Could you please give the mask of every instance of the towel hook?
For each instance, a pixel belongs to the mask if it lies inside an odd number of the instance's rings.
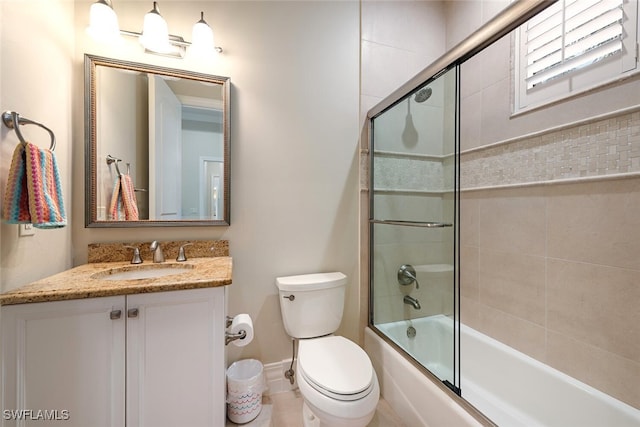
[[[106,161],[107,165],[112,165],[110,164],[115,163],[115,166],[118,177],[122,176],[122,174],[119,169],[118,163],[123,160],[113,157],[112,155],[108,154],[106,158]]]
[[[40,127],[48,132],[51,138],[50,150],[53,151],[56,145],[55,136],[52,130],[42,124],[37,122],[20,116],[17,112],[11,111],[6,111],[2,113],[2,120],[5,125],[6,126],[11,129],[14,129],[20,141],[24,144],[26,144],[26,140],[21,133],[19,125],[31,124],[36,125]]]

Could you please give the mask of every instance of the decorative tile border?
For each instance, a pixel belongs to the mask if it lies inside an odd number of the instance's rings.
[[[634,111],[603,119],[597,119],[590,122],[547,132],[464,152],[461,156],[461,186],[463,190],[501,186],[507,186],[549,182],[583,178],[603,177],[636,173],[640,173],[640,111]]]
[[[443,167],[444,156],[419,156],[402,153],[394,153],[376,152],[374,160],[374,176],[375,190],[398,190],[407,191],[414,190],[430,192],[438,192],[443,191],[445,187]]]

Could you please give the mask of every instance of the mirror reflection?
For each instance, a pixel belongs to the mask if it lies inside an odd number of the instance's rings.
[[[177,225],[229,225],[229,133],[228,128],[229,78],[219,77],[85,55],[86,84],[87,193],[86,225],[90,227],[111,226]]]

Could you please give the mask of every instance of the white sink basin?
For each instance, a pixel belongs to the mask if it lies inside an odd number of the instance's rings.
[[[190,265],[178,266],[173,265],[169,266],[157,265],[142,265],[138,267],[134,266],[130,266],[106,270],[92,275],[92,277],[97,279],[114,281],[125,280],[134,280],[158,278],[173,275],[179,275],[190,271],[194,267]]]

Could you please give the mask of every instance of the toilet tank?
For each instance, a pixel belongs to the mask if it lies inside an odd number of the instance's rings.
[[[342,319],[344,306],[345,290],[347,278],[342,272],[331,272],[282,277],[276,278],[276,284],[279,290],[279,298],[282,317],[287,334],[294,338],[312,338],[334,333],[338,328]]]

